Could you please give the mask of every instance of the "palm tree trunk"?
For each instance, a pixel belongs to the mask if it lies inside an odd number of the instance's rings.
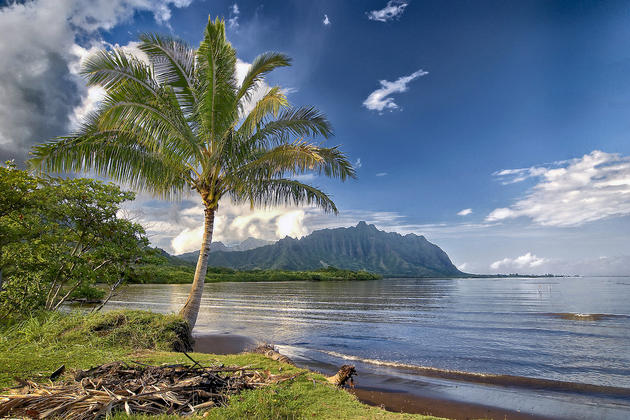
[[[195,274],[190,293],[186,302],[179,314],[188,322],[191,330],[194,328],[197,318],[200,306],[207,269],[208,256],[210,251],[210,247],[212,239],[214,220],[216,208],[206,206],[205,210],[204,231],[202,243],[196,268]]]

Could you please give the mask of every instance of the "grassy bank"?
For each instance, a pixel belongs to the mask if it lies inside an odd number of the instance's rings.
[[[189,363],[185,355],[172,351],[187,346],[187,326],[181,319],[173,315],[162,315],[139,311],[115,311],[84,316],[76,314],[65,315],[57,313],[47,314],[8,326],[0,327],[0,389],[15,385],[15,378],[28,378],[45,383],[50,374],[62,364],[69,370],[90,367],[115,360],[136,361],[153,364],[168,363]],[[362,404],[352,395],[327,383],[322,375],[270,360],[258,354],[227,355],[223,356],[192,353],[193,357],[205,365],[218,364],[248,366],[277,373],[303,372],[291,381],[253,390],[245,391],[231,398],[229,406],[211,409],[205,418],[216,419],[417,419],[432,419],[426,416],[392,413]],[[169,419],[175,416],[160,416],[151,418]],[[128,418],[124,412],[116,417]],[[140,415],[132,418],[145,418]]]
[[[219,267],[209,267],[205,282],[213,283],[220,282],[251,282],[274,281],[333,281],[356,280],[368,280],[381,279],[380,275],[375,274],[364,271],[355,271],[339,269],[332,267],[309,271],[265,270],[237,270]],[[129,281],[135,283],[168,284],[178,284],[191,283],[194,273],[194,265],[148,264],[137,267],[134,277]]]

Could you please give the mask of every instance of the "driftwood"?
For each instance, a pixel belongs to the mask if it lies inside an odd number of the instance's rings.
[[[254,353],[262,354],[267,357],[272,359],[278,361],[292,365],[296,365],[291,359],[286,356],[281,354],[274,349],[274,347],[268,344],[264,344],[259,346],[251,351]]]
[[[0,395],[0,416],[25,417],[42,419],[56,417],[67,419],[91,419],[105,417],[114,412],[123,410],[128,414],[168,414],[187,415],[216,406],[225,405],[230,396],[246,389],[251,389],[292,379],[298,375],[273,375],[269,372],[237,367],[203,367],[197,362],[191,366],[182,364],[162,366],[153,366],[137,363],[114,362],[88,370],[76,372],[73,379],[57,384],[42,384],[19,380],[21,387],[6,395]]]
[[[354,385],[353,377],[357,374],[355,367],[351,365],[343,365],[335,375],[326,378],[327,381],[337,386],[343,386],[348,383],[352,388]],[[281,354],[274,349],[274,347],[268,344],[264,344],[255,348],[252,352],[265,355],[265,356],[274,360],[294,365],[296,364],[289,358]]]
[[[353,376],[357,374],[355,367],[351,365],[343,365],[338,372],[334,375],[327,378],[328,382],[340,387],[345,385],[349,382],[350,387],[354,387],[354,383]]]

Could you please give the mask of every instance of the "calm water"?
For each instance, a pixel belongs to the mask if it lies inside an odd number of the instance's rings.
[[[603,390],[591,395],[582,391],[573,396],[532,391],[532,403],[541,414],[556,414],[575,410],[576,418],[630,418],[630,278],[492,279],[392,279],[364,282],[221,283],[207,284],[196,332],[237,333],[280,345],[282,350],[307,365],[324,369],[350,360],[366,368],[368,381],[397,369],[398,386],[407,389],[425,386],[427,382],[444,387],[445,397],[479,399],[482,392],[484,401],[507,401],[496,387],[465,384],[478,381],[466,376],[455,386],[433,374],[433,379],[422,378],[422,371],[412,372],[414,366],[473,373],[498,374],[629,389],[609,398]],[[128,287],[109,307],[131,307],[163,312],[176,311],[185,301],[189,285],[138,285]],[[547,410],[544,402],[533,402],[542,395],[554,397]],[[567,314],[601,314],[594,318],[575,319]],[[519,394],[517,406],[528,399]]]

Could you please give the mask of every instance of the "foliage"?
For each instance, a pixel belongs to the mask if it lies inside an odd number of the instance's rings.
[[[221,267],[209,267],[206,276],[205,282],[254,282],[277,281],[330,281],[353,280],[372,280],[381,278],[381,276],[364,271],[355,271],[339,269],[332,267],[306,271],[272,270],[237,270]],[[190,266],[182,265],[176,266],[168,264],[144,264],[138,266],[135,271],[135,276],[131,282],[140,283],[177,284],[190,283],[194,269]]]
[[[0,184],[3,196],[9,199],[3,203],[0,218],[0,266],[3,276],[0,293],[0,319],[12,315],[23,315],[41,308],[56,309],[71,296],[80,293],[95,296],[98,292],[90,289],[94,282],[116,284],[122,278],[129,276],[134,265],[148,243],[141,226],[116,216],[121,203],[133,199],[135,194],[121,191],[118,186],[88,179],[67,179],[33,176],[9,164],[0,168]]]
[[[48,312],[9,327],[0,327],[0,389],[15,385],[14,378],[27,378],[44,383],[50,374],[64,363],[68,371],[79,368],[84,369],[116,360],[135,361],[153,364],[191,363],[182,353],[174,353],[169,351],[179,338],[175,331],[185,325],[182,318],[172,315],[163,315],[139,311],[118,311],[86,315]],[[232,398],[228,406],[214,409],[191,418],[232,419],[357,419],[388,419],[428,420],[432,417],[387,412],[381,409],[361,404],[354,396],[327,383],[322,375],[272,360],[258,354],[218,355],[191,353],[193,358],[206,366],[214,365],[247,366],[269,371],[276,374],[281,372],[299,374],[295,379],[280,384],[244,392]],[[113,416],[122,419],[176,419],[180,417],[166,415],[158,416],[127,416],[124,412]]]
[[[143,35],[138,46],[149,58],[148,64],[118,48],[96,52],[84,62],[82,73],[89,85],[102,87],[107,92],[98,110],[89,117],[78,132],[36,147],[30,164],[39,169],[56,172],[91,171],[162,197],[180,196],[192,189],[198,193],[205,208],[204,256],[211,241],[215,213],[222,197],[230,197],[236,202],[259,206],[286,204],[311,204],[332,212],[338,212],[335,204],[327,194],[317,188],[298,181],[296,175],[313,172],[343,180],[356,176],[352,165],[338,147],[325,148],[306,139],[321,136],[327,139],[333,132],[325,116],[313,107],[292,108],[280,86],[271,87],[255,102],[254,98],[266,74],[275,69],[290,65],[290,58],[283,54],[272,52],[262,54],[254,60],[241,84],[236,81],[236,52],[226,38],[224,20],[209,20],[199,47],[195,50],[182,40],[154,34]],[[190,296],[182,312],[193,326],[196,319],[207,266],[203,257],[199,262]]]

